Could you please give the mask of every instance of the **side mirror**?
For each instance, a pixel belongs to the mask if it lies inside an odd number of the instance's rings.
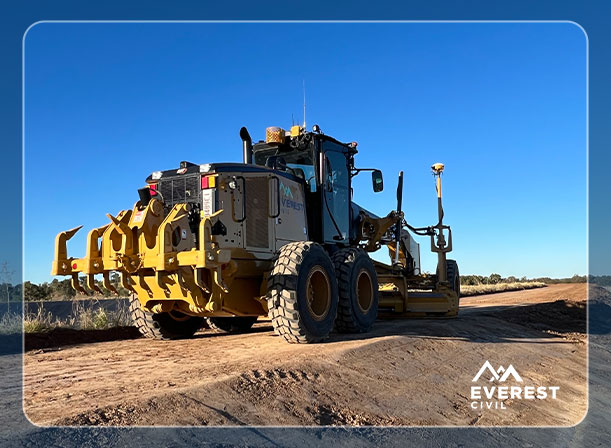
[[[379,192],[383,190],[383,179],[382,172],[379,170],[373,170],[372,175],[373,192]]]

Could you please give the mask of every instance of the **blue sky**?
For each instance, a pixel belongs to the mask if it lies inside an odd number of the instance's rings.
[[[358,165],[383,169],[386,189],[374,195],[367,173],[355,178],[356,202],[381,215],[395,207],[396,176],[400,169],[405,171],[404,208],[408,222],[419,227],[436,222],[436,203],[431,163],[445,162],[444,189],[446,221],[454,230],[454,253],[462,273],[564,277],[586,272],[586,37],[578,27],[569,23],[351,24],[40,24],[30,29],[25,42],[25,281],[49,281],[55,233],[83,224],[86,229],[106,224],[105,213],[132,207],[145,178],[153,171],[177,167],[180,162],[241,161],[240,127],[246,125],[255,139],[263,138],[267,125],[291,126],[291,120],[302,121],[302,81],[306,84],[308,125],[319,124],[324,132],[344,141],[359,141]],[[82,230],[68,245],[71,256],[84,256],[86,230]],[[428,239],[421,239],[423,269],[435,271],[435,257],[428,252]]]

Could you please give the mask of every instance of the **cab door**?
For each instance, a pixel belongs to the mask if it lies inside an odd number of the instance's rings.
[[[350,173],[348,167],[348,163],[342,146],[332,142],[324,141],[322,147],[323,151],[324,169],[324,176],[322,184],[323,232],[323,241],[330,244],[347,243],[349,234],[350,179]]]

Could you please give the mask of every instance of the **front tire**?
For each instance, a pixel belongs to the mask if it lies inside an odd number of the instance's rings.
[[[283,246],[278,253],[268,281],[268,292],[267,296],[269,313],[276,333],[291,343],[308,343],[319,342],[327,338],[333,327],[337,312],[338,300],[338,290],[334,267],[328,255],[319,244],[312,242],[294,242]]]
[[[450,259],[446,261],[447,273],[447,279],[450,284],[453,291],[457,293],[457,298],[460,299],[460,276],[457,262]]]
[[[202,317],[189,316],[179,312],[175,311],[160,313],[150,313],[143,310],[137,297],[130,298],[130,313],[133,323],[144,336],[151,339],[179,339],[192,337],[205,323]]]
[[[343,333],[363,333],[369,331],[377,318],[378,310],[378,283],[375,268],[369,256],[364,250],[357,248],[348,248],[337,251],[332,258],[337,276],[339,289],[339,299],[338,314],[335,325],[337,331]]]

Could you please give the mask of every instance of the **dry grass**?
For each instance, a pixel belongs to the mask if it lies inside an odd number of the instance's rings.
[[[22,322],[21,315],[12,312],[8,312],[3,315],[0,319],[0,335],[17,334],[21,332],[22,326]]]
[[[23,321],[23,329],[24,333],[35,333],[47,331],[60,325],[60,321],[53,318],[53,315],[49,312],[45,313],[43,307],[40,305],[36,313],[29,313],[24,316]]]
[[[24,333],[39,333],[51,330],[55,328],[69,328],[82,330],[105,329],[132,325],[129,313],[128,307],[120,304],[116,311],[108,311],[101,307],[86,307],[80,302],[74,301],[72,313],[67,319],[63,320],[55,318],[50,312],[45,312],[41,305],[36,312],[26,314],[22,319],[21,315],[14,313],[7,313],[0,318],[0,334],[13,334],[20,333],[22,329],[22,323]]]
[[[95,329],[105,329],[131,325],[131,321],[128,308],[123,305],[119,306],[117,310],[113,311],[107,311],[103,308],[86,307],[80,301],[74,301],[73,306],[72,316],[69,320],[69,327],[86,330]]]
[[[461,285],[461,296],[471,296],[494,293],[503,292],[514,291],[538,288],[548,286],[544,283],[540,282],[515,282],[513,283],[483,284],[479,285]]]

